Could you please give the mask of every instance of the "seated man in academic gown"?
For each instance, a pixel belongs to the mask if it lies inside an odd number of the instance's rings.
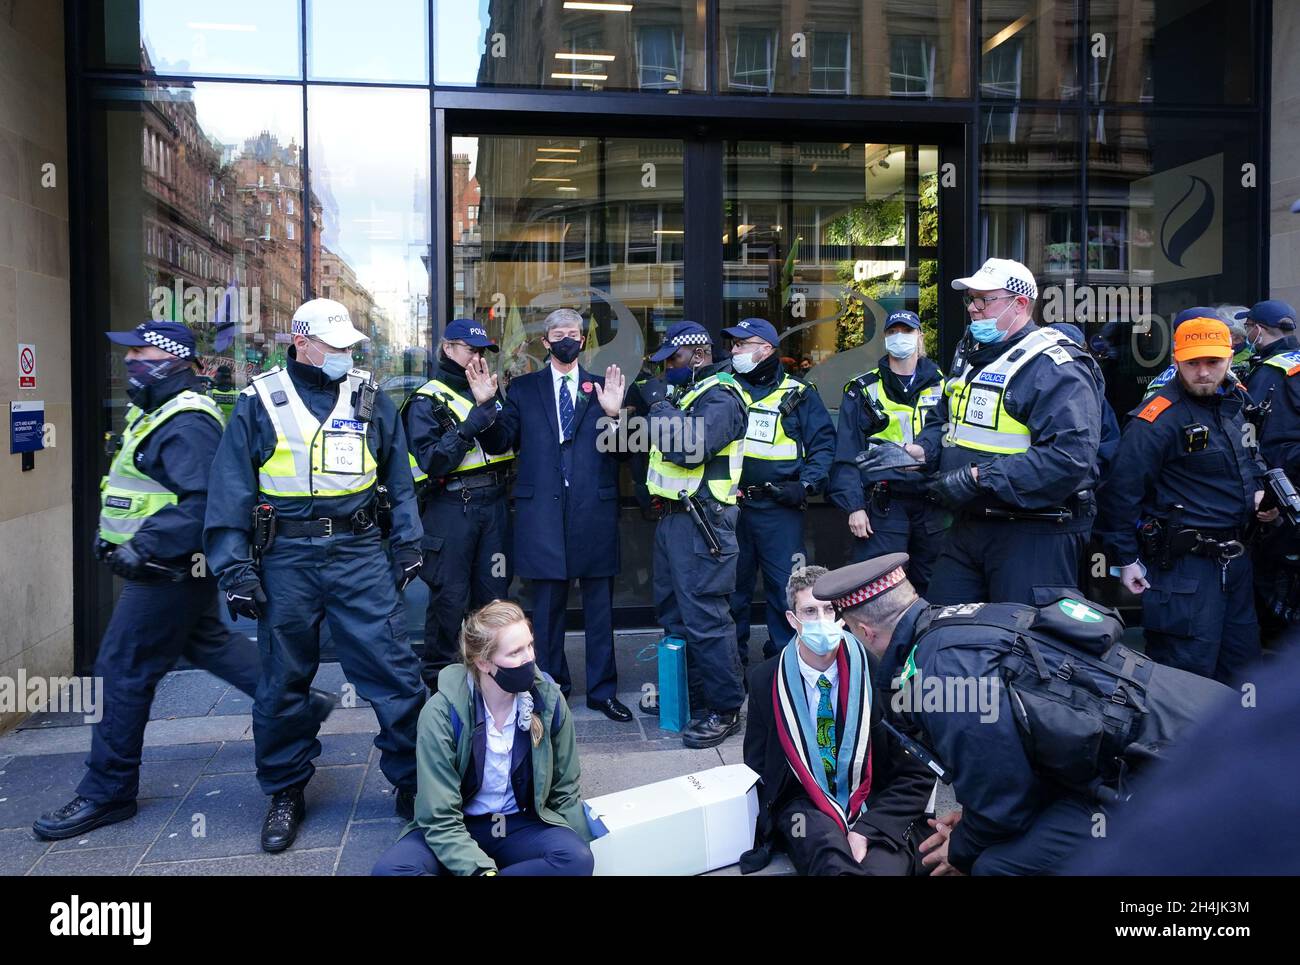
[[[779,654],[755,668],[750,677],[749,706],[744,745],[744,762],[761,776],[755,847],[740,858],[741,872],[750,873],[768,864],[772,848],[784,846],[800,875],[903,875],[924,872],[916,847],[927,834],[926,813],[935,785],[934,775],[902,749],[896,738],[881,723],[884,708],[871,685],[877,662],[837,620],[832,603],[814,598],[811,588],[827,569],[812,565],[794,570],[787,584],[787,618],[797,634]]]

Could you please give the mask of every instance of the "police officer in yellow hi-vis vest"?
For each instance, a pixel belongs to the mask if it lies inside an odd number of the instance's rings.
[[[127,391],[131,401],[108,475],[103,478],[97,552],[125,582],[97,654],[94,675],[103,680],[101,719],[93,726],[86,772],[71,802],[38,818],[33,831],[44,839],[70,838],[135,815],[144,733],[157,684],[182,655],[252,696],[258,680],[258,653],[247,637],[229,632],[220,618],[215,580],[208,576],[200,553],[210,464],[222,432],[222,416],[216,404],[202,393],[203,381],[195,371],[195,339],[185,324],[151,320],[129,331],[107,333],[111,341],[126,347]]]
[[[417,659],[409,645],[398,594],[419,573],[421,532],[405,435],[394,403],[376,388],[370,373],[352,367],[352,347],[368,337],[355,329],[345,306],[330,299],[312,299],[297,309],[291,324],[292,343],[286,365],[259,375],[241,394],[212,466],[212,488],[222,498],[209,502],[205,534],[209,563],[217,574],[231,612],[257,619],[262,671],[254,704],[253,731],[259,784],[273,798],[262,832],[262,849],[281,852],[292,843],[305,813],[304,792],[321,749],[317,722],[308,709],[308,688],[319,666],[321,625],[327,624],[344,673],[377,715],[381,771],[396,788],[396,812],[410,819],[414,804],[416,722],[425,697]],[[387,488],[391,519],[382,510],[379,486]],[[383,529],[387,529],[392,566],[384,549]]]
[[[876,367],[845,384],[838,417],[836,452],[829,491],[829,499],[848,514],[848,526],[855,539],[851,555],[854,562],[892,553],[908,553],[908,577],[920,595],[925,595],[946,523],[945,516],[927,496],[927,482],[919,472],[901,469],[878,470],[855,460],[872,442],[881,441],[903,446],[916,443],[928,413],[943,396],[943,375],[935,363],[924,355],[920,318],[913,312],[899,309],[887,317],[884,330],[885,354]]]
[[[991,257],[972,277],[953,280],[952,287],[964,291],[970,321],[939,403],[933,407],[912,454],[939,471],[930,492],[955,515],[931,576],[928,599],[937,605],[983,601],[1032,603],[1077,584],[1079,560],[1095,514],[1101,411],[1102,374],[1090,355],[1059,331],[1033,325],[1032,310],[1038,291],[1032,272],[1019,262]]]
[[[438,673],[446,666],[460,663],[459,630],[465,613],[507,595],[506,545],[508,525],[507,474],[515,459],[507,436],[497,421],[501,406],[497,391],[497,378],[489,370],[483,353],[500,351],[481,325],[467,318],[449,321],[442,338],[435,377],[416,389],[402,410],[417,488],[421,493],[423,566],[420,575],[429,588],[421,671],[426,686],[436,692]]]
[[[225,364],[218,366],[208,394],[219,406],[225,419],[228,420],[232,413],[240,390],[235,386],[232,367]]]
[[[747,667],[751,604],[757,571],[762,570],[768,639],[763,648],[764,660],[776,655],[790,640],[794,632],[786,618],[786,587],[791,571],[804,557],[803,530],[805,502],[825,489],[835,446],[834,427],[818,392],[806,383],[783,373],[778,350],[779,336],[774,326],[763,318],[747,318],[722,332],[731,337],[731,368],[748,407],[744,460],[740,484],[740,510],[737,529],[739,552],[737,584],[731,603],[742,670]]]
[[[737,496],[743,463],[747,408],[734,376],[712,364],[711,339],[705,327],[687,320],[670,327],[650,361],[664,363],[669,396],[649,408],[650,457],[646,485],[659,520],[655,532],[653,583],[657,618],[667,632],[681,637],[686,643],[691,720],[683,732],[684,745],[699,748],[718,745],[740,728],[739,710],[744,698],[729,600],[737,585]]]

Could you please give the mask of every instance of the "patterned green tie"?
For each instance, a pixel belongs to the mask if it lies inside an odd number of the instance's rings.
[[[836,739],[835,718],[830,702],[831,682],[823,675],[818,678],[819,697],[817,711],[817,741],[822,762],[826,772],[828,788],[833,796],[836,792],[836,755],[835,751]]]

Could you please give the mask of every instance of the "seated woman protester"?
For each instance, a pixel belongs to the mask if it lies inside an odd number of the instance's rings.
[[[438,690],[421,711],[418,728],[416,817],[374,867],[373,875],[474,875],[585,876],[593,873],[593,857],[586,843],[590,838],[582,804],[574,726],[558,684],[535,668],[532,631],[522,610],[512,602],[497,600],[470,614],[463,623],[460,640],[463,664],[445,667],[438,676]]]

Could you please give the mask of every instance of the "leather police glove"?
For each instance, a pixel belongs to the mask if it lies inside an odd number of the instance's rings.
[[[114,549],[114,545],[100,538],[96,535],[92,550],[94,558],[98,561],[106,561],[111,555]]]
[[[495,423],[497,415],[495,403],[491,401],[472,407],[456,431],[467,441],[472,441],[482,432]]]
[[[981,491],[974,474],[974,464],[953,469],[938,475],[930,485],[929,491],[940,504],[950,509],[957,509],[974,499]]]
[[[129,580],[139,579],[144,573],[146,560],[129,541],[115,547],[108,559],[109,566],[115,574]]]
[[[802,483],[797,481],[788,481],[778,484],[770,484],[775,491],[771,494],[777,503],[784,506],[797,508],[803,506],[806,500],[806,494]]]
[[[399,594],[403,592],[406,588],[418,575],[422,566],[422,556],[418,550],[411,548],[396,550],[393,555],[398,571],[396,586]]]
[[[242,616],[255,620],[260,620],[268,601],[260,580],[255,577],[250,577],[233,586],[225,591],[226,603],[232,619]]]

